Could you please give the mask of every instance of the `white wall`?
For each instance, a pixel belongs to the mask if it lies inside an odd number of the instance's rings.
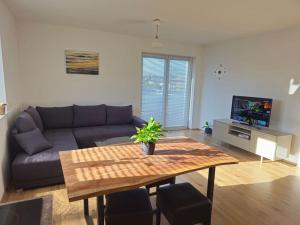
[[[8,166],[7,137],[7,132],[11,122],[21,103],[21,90],[20,81],[18,71],[18,46],[16,26],[14,18],[4,3],[0,0],[0,27],[1,45],[3,53],[3,65],[4,77],[6,93],[6,100],[8,104],[9,108],[9,114],[4,117],[0,117],[0,200],[5,188],[7,181],[9,164]]]
[[[295,78],[300,79],[300,29],[292,29],[248,38],[229,41],[205,46],[203,50],[204,58],[204,76],[201,109],[201,125],[206,121],[212,122],[213,119],[224,118],[230,118],[232,96],[237,95],[273,98],[274,102],[271,120],[271,127],[296,134],[295,142],[290,161],[297,163],[300,150],[299,137],[300,139],[300,89],[293,95],[288,94],[290,78]],[[227,70],[227,74],[223,79],[219,80],[214,77],[213,72],[219,64],[223,64]]]
[[[162,49],[153,50],[151,47],[151,40],[93,30],[26,22],[19,24],[20,64],[23,79],[24,91],[23,95],[25,104],[51,106],[59,105],[80,104],[94,104],[103,103],[117,105],[133,104],[135,113],[140,113],[141,56],[142,52],[150,52],[171,54],[195,57],[195,79],[201,70],[200,59],[201,55],[199,46],[165,42]],[[72,75],[65,73],[65,58],[64,53],[65,49],[98,51],[100,55],[100,76]],[[195,107],[194,127],[199,125],[198,112],[199,106]],[[199,104],[200,99],[200,95],[196,94],[195,104]],[[199,94],[200,90],[197,86],[196,90]]]

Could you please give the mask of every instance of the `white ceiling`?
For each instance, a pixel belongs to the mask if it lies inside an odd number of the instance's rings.
[[[300,25],[300,0],[5,0],[8,6],[19,20],[25,20],[49,23],[63,25],[68,25],[86,28],[99,29],[112,32],[148,37],[152,37],[154,30],[152,20],[157,17],[161,18],[162,22],[161,29],[161,39],[200,44],[241,37],[272,31],[279,30]]]

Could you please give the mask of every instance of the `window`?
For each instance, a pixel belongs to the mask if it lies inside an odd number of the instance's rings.
[[[6,101],[5,86],[4,77],[3,60],[2,53],[1,38],[0,41],[0,103],[5,103]]]
[[[160,55],[143,54],[142,85],[142,92],[141,115],[143,119],[147,120],[152,116],[166,128],[186,128],[188,124],[191,78],[191,71],[192,59],[187,57],[164,56]]]

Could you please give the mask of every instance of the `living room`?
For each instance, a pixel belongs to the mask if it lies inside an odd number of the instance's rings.
[[[241,2],[236,0],[187,2],[155,1],[74,1],[0,0],[0,7],[0,56],[0,103],[5,106],[5,114],[0,116],[0,198],[2,203],[32,199],[49,195],[52,199],[51,223],[56,224],[86,224],[84,213],[87,205],[92,219],[96,225],[101,215],[95,196],[90,193],[89,205],[84,201],[74,201],[70,196],[69,179],[62,177],[57,182],[40,184],[29,181],[16,186],[10,140],[12,128],[20,114],[30,106],[36,107],[42,118],[43,126],[51,129],[42,108],[54,107],[85,106],[133,106],[129,111],[138,118],[133,125],[143,127],[140,118],[148,122],[151,116],[162,125],[162,129],[168,130],[157,144],[153,156],[158,155],[160,143],[166,139],[189,138],[225,153],[238,160],[238,164],[217,166],[215,177],[207,170],[210,166],[201,164],[202,168],[190,173],[175,170],[176,184],[189,183],[205,195],[207,183],[215,179],[214,202],[209,198],[211,210],[211,224],[298,224],[299,198],[300,133],[299,100],[300,73],[298,60],[300,56],[300,28],[299,3],[295,1],[275,2],[270,0]],[[253,127],[239,123],[247,121],[233,121],[233,96],[248,96],[246,101],[271,103],[272,113],[266,112],[267,124],[255,123]],[[95,75],[67,71],[70,58],[70,69],[83,54],[96,57],[97,70]],[[76,133],[76,128],[72,127],[78,147],[65,150],[73,150],[91,148],[105,148],[109,141],[92,140],[103,142],[94,146],[81,140],[81,133]],[[222,123],[232,129],[237,130],[246,136],[245,140],[238,139],[241,135],[229,140],[227,133],[223,135],[216,124],[224,119],[231,122]],[[25,167],[20,167],[18,174],[21,180],[37,173],[34,169],[27,173]],[[143,178],[130,185],[140,190],[151,183]],[[161,224],[173,224],[168,215],[162,208]],[[184,87],[178,95],[172,95],[171,87]],[[203,127],[207,121],[213,135],[205,134]],[[176,69],[184,72],[184,78],[176,80]],[[149,197],[154,211],[156,198],[154,194]],[[127,136],[119,126],[116,136]],[[155,88],[150,92],[144,88],[147,84]],[[112,119],[123,118],[126,110]],[[135,222],[140,225],[149,223],[140,222],[135,214]],[[157,221],[157,210],[150,223]],[[258,144],[267,135],[267,141]],[[156,177],[152,183],[163,180]],[[116,224],[107,219],[106,224]],[[93,129],[87,128],[87,133],[91,133]],[[253,151],[253,140],[257,142]],[[104,133],[115,131],[105,129]],[[65,173],[65,165],[63,161],[62,167]],[[80,55],[75,61],[71,58]],[[209,223],[204,220],[196,223]],[[106,114],[111,109],[105,108]],[[67,122],[65,117],[60,122]],[[56,123],[60,118],[54,117]],[[146,71],[154,72],[153,76]],[[154,91],[158,97],[154,98]]]

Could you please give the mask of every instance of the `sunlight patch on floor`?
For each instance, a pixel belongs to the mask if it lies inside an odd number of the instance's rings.
[[[273,162],[269,161],[265,163],[260,167],[260,161],[251,161],[249,162],[241,162],[237,165],[228,165],[217,167],[216,170],[215,185],[219,187],[231,186],[238,185],[255,184],[272,182],[279,179],[292,175],[300,178],[300,174],[298,170],[298,173],[292,166],[292,172],[289,167],[280,162]],[[208,175],[208,170],[202,170],[194,172],[204,178],[202,179],[207,179]],[[287,172],[283,174],[277,172],[278,166],[282,167],[287,166]]]

